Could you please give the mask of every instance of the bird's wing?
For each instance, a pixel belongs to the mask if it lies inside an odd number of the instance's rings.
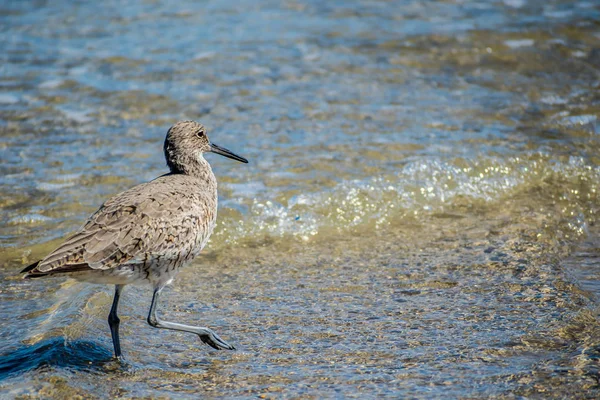
[[[154,190],[151,184],[143,184],[135,187],[114,197],[103,204],[97,212],[93,214],[82,228],[36,265],[25,268],[30,276],[91,270],[108,270],[125,263],[143,263],[148,255],[155,254],[169,256],[169,250],[174,254],[181,250],[180,243],[194,234],[201,219],[211,217],[203,212],[190,212],[190,202],[181,201],[181,196],[175,196],[170,192],[162,192]]]

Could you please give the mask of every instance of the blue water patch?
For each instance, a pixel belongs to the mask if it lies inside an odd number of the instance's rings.
[[[64,368],[91,371],[100,369],[113,359],[113,353],[111,348],[106,348],[91,341],[80,340],[68,342],[63,337],[55,337],[30,345],[25,345],[0,355],[0,380],[29,371],[49,367]]]

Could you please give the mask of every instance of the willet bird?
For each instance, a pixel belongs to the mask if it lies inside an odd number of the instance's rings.
[[[235,349],[210,329],[160,320],[156,312],[157,305],[162,289],[172,282],[179,269],[193,260],[205,246],[214,228],[217,214],[217,181],[208,162],[203,158],[203,153],[212,152],[245,163],[246,159],[210,142],[203,125],[193,121],[176,122],[169,130],[164,143],[164,152],[170,172],[147,183],[140,184],[109,199],[88,220],[82,228],[46,257],[24,269],[25,278],[34,278],[46,276],[69,276],[78,280],[115,285],[115,293],[108,319],[116,357],[121,358],[119,335],[118,301],[126,284],[150,283],[154,290],[147,321],[153,327],[196,333],[204,343],[216,349]]]

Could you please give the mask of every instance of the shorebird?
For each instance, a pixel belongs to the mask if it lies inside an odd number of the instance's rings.
[[[149,182],[138,185],[109,199],[89,218],[83,227],[47,256],[22,270],[26,278],[35,278],[47,276],[67,276],[83,281],[115,285],[115,294],[108,318],[114,349],[115,357],[121,358],[119,331],[118,304],[124,285],[131,284],[150,283],[154,290],[147,321],[153,327],[196,333],[204,343],[216,349],[235,349],[209,328],[192,326],[161,320],[157,315],[156,309],[160,294],[164,287],[172,282],[180,268],[189,263],[199,254],[206,244],[215,226],[217,211],[217,182],[209,163],[205,159],[202,153],[211,152],[245,163],[246,159],[209,141],[204,126],[194,121],[182,121],[169,128],[164,144],[164,152],[169,172]]]

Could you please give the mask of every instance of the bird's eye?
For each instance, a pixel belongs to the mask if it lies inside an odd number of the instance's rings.
[[[199,130],[197,133],[197,135],[199,138],[203,138],[205,134],[205,133],[203,130]]]

